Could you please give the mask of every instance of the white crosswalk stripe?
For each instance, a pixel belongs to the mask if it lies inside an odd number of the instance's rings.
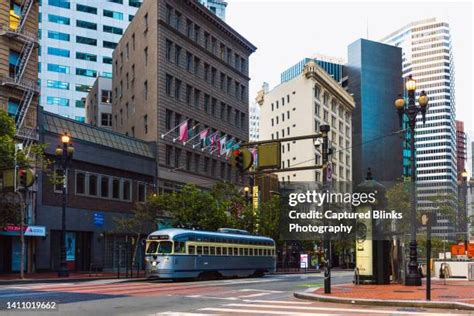
[[[277,315],[294,315],[298,316],[315,315],[339,315],[354,314],[399,315],[427,315],[427,312],[405,311],[399,311],[379,309],[373,309],[369,308],[365,309],[355,305],[353,308],[322,306],[316,306],[313,302],[297,301],[253,300],[248,299],[246,300],[242,300],[242,303],[234,303],[224,304],[220,306],[200,308],[197,312],[221,314],[233,314],[237,315],[252,314]],[[445,314],[439,313],[429,313],[430,316],[445,316]]]

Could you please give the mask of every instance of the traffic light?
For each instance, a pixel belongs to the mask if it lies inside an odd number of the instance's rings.
[[[232,165],[240,172],[242,173],[250,168],[253,164],[253,156],[251,152],[247,149],[245,148],[241,148],[243,149],[238,149],[234,150],[232,154],[231,161]]]
[[[19,179],[19,184],[20,188],[25,189],[27,186],[27,173],[26,169],[20,169],[18,173]]]
[[[240,150],[238,149],[234,151],[235,161],[235,165],[239,172],[243,172],[244,171],[243,164],[243,152]]]

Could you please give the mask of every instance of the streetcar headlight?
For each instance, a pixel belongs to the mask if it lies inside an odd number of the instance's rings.
[[[152,264],[152,266],[156,266],[157,262],[156,264],[156,261],[153,261]]]

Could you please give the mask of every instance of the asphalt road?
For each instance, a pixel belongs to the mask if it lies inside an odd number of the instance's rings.
[[[141,281],[106,280],[71,283],[13,285],[0,287],[0,315],[171,315],[368,315],[423,315],[434,313],[441,315],[457,312],[456,311],[375,307],[333,304],[298,300],[293,297],[293,292],[322,286],[324,277],[320,274],[289,274],[285,275],[271,275],[259,278],[185,282]],[[56,309],[47,311],[33,310],[8,310],[8,306],[12,307],[16,301],[20,307],[27,307],[35,302],[54,302]],[[334,271],[332,275],[332,284],[350,283],[352,279],[352,272]]]

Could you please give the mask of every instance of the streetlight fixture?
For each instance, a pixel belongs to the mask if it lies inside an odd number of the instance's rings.
[[[421,113],[423,124],[425,124],[426,116],[426,112],[428,105],[428,97],[423,89],[420,94],[417,107],[415,98],[416,82],[410,74],[407,80],[405,86],[408,93],[408,105],[406,105],[404,98],[400,95],[395,101],[395,106],[399,116],[400,126],[402,126],[404,114],[406,115],[408,124],[410,129],[411,177],[411,225],[410,258],[408,265],[408,272],[404,283],[409,286],[421,286],[421,276],[418,269],[416,233],[417,229],[416,206],[417,202],[415,185],[416,181],[415,147],[415,130],[417,119],[417,115]]]
[[[58,271],[58,277],[68,277],[69,273],[67,265],[66,256],[65,234],[66,228],[66,217],[67,195],[67,169],[69,161],[71,160],[74,152],[74,148],[70,141],[70,136],[65,132],[61,137],[61,141],[62,145],[58,145],[55,151],[57,162],[61,165],[63,177],[62,196],[62,221],[60,241],[60,267]]]

